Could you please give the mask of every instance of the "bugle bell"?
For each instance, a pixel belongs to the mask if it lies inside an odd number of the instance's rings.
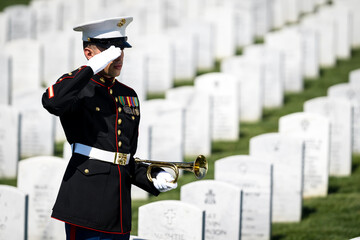
[[[174,183],[177,182],[179,173],[179,169],[182,169],[188,171],[193,172],[195,176],[197,179],[201,179],[206,175],[208,168],[208,164],[206,159],[204,155],[199,155],[194,162],[168,162],[160,161],[148,160],[144,160],[137,158],[135,158],[135,162],[149,164],[148,168],[147,169],[147,175],[148,179],[152,182],[152,180],[151,171],[153,167],[165,168],[169,168],[173,170],[175,174],[175,178],[172,182]]]

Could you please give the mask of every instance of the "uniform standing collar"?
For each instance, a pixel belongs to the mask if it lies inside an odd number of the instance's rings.
[[[96,74],[93,78],[96,82],[100,83],[100,84],[105,86],[108,87],[112,86],[116,80],[113,76],[113,78],[108,78],[103,76],[99,74]]]

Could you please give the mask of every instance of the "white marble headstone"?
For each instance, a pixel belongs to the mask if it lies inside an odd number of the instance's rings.
[[[12,77],[12,93],[14,94],[19,91],[25,90],[38,89],[41,85],[41,65],[42,67],[41,47],[40,43],[34,40],[25,39],[21,39],[5,44],[5,53],[9,54],[11,58],[12,64],[11,79]]]
[[[197,39],[194,33],[188,31],[187,27],[181,27],[177,28],[174,28],[167,31],[167,35],[170,36],[170,40],[173,44],[174,48],[174,77],[175,81],[178,80],[187,80],[192,79],[196,76],[197,62],[197,56],[196,49],[198,49]]]
[[[37,157],[25,159],[19,163],[18,183],[18,188],[29,195],[28,231],[28,240],[45,239],[61,240],[65,238],[64,224],[61,222],[51,218],[51,211],[56,198],[67,163],[67,162],[60,158],[51,156],[45,156],[41,157]]]
[[[306,78],[312,78],[310,79],[318,78],[320,73],[319,51],[319,36],[318,32],[313,29],[311,29],[303,26],[299,28],[299,32],[301,35],[301,39],[303,46],[303,76]]]
[[[202,181],[192,182],[181,187],[181,193],[180,200],[196,206],[204,210],[206,214],[205,221],[205,239],[216,240],[241,239],[241,220],[242,198],[242,193],[240,188],[232,184],[214,180],[204,180]]]
[[[64,141],[63,147],[63,151],[62,158],[68,162],[70,159],[72,155],[72,148],[70,144],[66,141],[65,143]]]
[[[299,1],[298,3],[300,7],[300,12],[303,13],[313,13],[315,9],[315,0],[301,0],[303,1]]]
[[[138,39],[134,39],[133,44],[140,51],[144,52],[147,59],[146,71],[147,87],[148,92],[153,93],[162,93],[169,89],[173,87],[174,81],[174,66],[175,56],[173,43],[171,42],[169,37],[163,34],[164,35],[147,35],[143,37]],[[157,47],[153,47],[155,42],[157,46],[161,46],[161,51],[159,51]]]
[[[329,119],[319,114],[301,112],[297,112],[280,117],[279,122],[279,132],[282,134],[289,135],[303,139],[305,144],[304,167],[303,197],[307,198],[312,197],[319,197],[327,195],[328,187],[329,171],[328,173],[329,165],[330,137],[330,124]]]
[[[153,239],[162,240],[175,239],[198,240],[204,240],[205,211],[194,205],[175,200],[164,200],[147,204],[139,207],[138,218],[138,235],[145,239]]]
[[[180,105],[168,100],[160,99],[155,99],[153,100],[143,101],[141,107],[142,119],[141,117],[140,125],[145,124],[151,126],[149,149],[150,153],[149,155],[150,159],[164,161],[168,160],[174,162],[182,162],[184,155],[183,147],[184,141],[183,132],[184,134],[184,111]]]
[[[284,62],[284,56],[282,52],[278,50],[266,46],[262,44],[250,45],[252,46],[245,47],[243,51],[246,58],[252,59],[256,59],[264,64],[264,77],[262,86],[263,98],[263,106],[266,108],[271,108],[280,107],[283,105],[284,97],[284,69],[285,71]]]
[[[56,82],[62,75],[67,73],[73,71],[73,54],[74,42],[75,40],[72,34],[68,35],[66,32],[58,31],[56,32],[44,33],[38,41],[42,44],[42,51],[43,61],[41,69],[41,84],[46,87],[50,86]]]
[[[1,73],[0,78],[0,83],[2,87],[0,89],[0,104],[10,104],[11,102],[11,62],[10,58],[6,55],[2,54],[0,54],[0,69]]]
[[[335,25],[335,49],[336,57],[342,59],[349,59],[351,56],[351,31],[352,17],[349,9],[340,5],[328,5],[330,6],[320,7],[318,14],[320,18],[329,23]]]
[[[360,153],[360,93],[357,89],[357,88],[348,83],[342,83],[331,86],[328,89],[327,95],[331,98],[339,98],[344,100],[348,100],[352,105],[353,109],[352,128],[352,152],[355,153]]]
[[[333,21],[328,21],[319,17],[318,15],[307,15],[301,19],[300,25],[305,26],[307,29],[311,29],[317,32],[319,39],[319,63],[321,67],[331,67],[335,66],[336,62],[336,27]]]
[[[279,29],[283,27],[286,23],[285,14],[285,1],[283,0],[273,0],[271,5],[272,15],[272,27],[276,29]]]
[[[177,1],[171,0],[163,0],[164,17],[165,21],[165,28],[167,29],[179,27],[179,26],[182,22],[183,17],[183,13],[185,9],[185,3],[184,5],[182,1],[175,0]]]
[[[270,31],[271,25],[272,14],[271,11],[271,2],[267,0],[259,0],[255,1],[255,35],[258,37],[264,37],[266,33]],[[247,0],[250,1],[254,1],[252,0]]]
[[[84,17],[85,2],[81,0],[61,0],[61,1],[63,8],[63,12],[65,17],[62,18],[62,22],[63,30],[70,29],[72,30],[73,26],[74,28],[74,23],[77,24],[85,22]]]
[[[303,62],[303,46],[300,33],[294,28],[287,28],[280,31],[267,33],[265,37],[265,45],[279,50],[284,53],[285,62],[285,69],[284,76],[285,74],[284,87],[285,91],[290,92],[301,92],[303,89],[303,68],[302,70]]]
[[[340,5],[342,7],[348,8],[346,9],[349,10],[351,15],[352,21],[350,28],[351,34],[351,45],[354,49],[360,46],[360,33],[358,30],[360,26],[360,15],[356,13],[360,12],[360,2],[356,0],[336,0],[332,3],[336,6]]]
[[[215,40],[213,38],[215,29],[212,24],[204,21],[197,21],[187,25],[189,31],[194,33],[196,37],[197,47],[195,50],[196,52],[196,63],[198,70],[203,71],[207,70],[212,70],[215,65],[215,55],[214,44]]]
[[[273,164],[273,189],[272,212],[272,222],[300,222],[302,211],[302,199],[303,177],[303,170],[304,148],[303,140],[288,136],[285,136],[278,133],[268,133],[256,136],[250,139],[250,145],[249,149],[250,155],[269,162]]]
[[[60,1],[30,1],[30,9],[34,12],[35,32],[35,36],[39,41],[42,37],[42,35],[51,32],[56,32],[62,29],[62,17],[65,16],[62,10],[62,6]],[[56,43],[52,46],[56,47]]]
[[[143,52],[135,49],[133,49],[124,52],[124,63],[121,72],[120,76],[118,78],[120,82],[134,89],[136,92],[140,101],[141,102],[147,99],[148,86],[147,85],[147,78],[146,71],[147,73],[148,60]]]
[[[284,12],[285,22],[291,23],[295,23],[297,22],[301,11],[299,3],[301,1],[295,0],[285,0],[287,1],[283,1],[284,7]]]
[[[136,236],[131,235],[130,238],[130,240],[146,240],[146,239]]]
[[[254,42],[256,30],[255,28],[256,22],[256,2],[254,1],[233,1],[235,12],[235,16],[236,46],[239,47],[244,47],[250,45]]]
[[[196,91],[195,87],[191,86],[184,86],[171,89],[166,92],[166,99],[173,101],[180,104],[183,107],[185,116],[184,145],[184,152],[186,156],[196,156],[200,154],[207,155],[211,154],[211,108],[210,97],[205,93]]]
[[[330,121],[330,157],[329,172],[330,176],[348,176],[351,174],[352,152],[352,108],[351,103],[346,100],[326,97],[318,97],[305,101],[304,106],[304,111],[321,115],[328,118]]]
[[[357,69],[350,71],[349,76],[349,82],[351,85],[360,87],[360,68],[358,69]]]
[[[212,23],[215,28],[215,31],[213,37],[215,41],[214,42],[215,55],[217,59],[221,59],[227,57],[233,56],[235,54],[236,50],[235,24],[234,9],[228,6],[221,6],[217,7],[215,6],[204,8],[203,19]],[[221,19],[221,21],[218,20]]]
[[[4,43],[8,40],[9,34],[8,28],[9,29],[8,23],[8,19],[7,15],[3,12],[0,12],[0,45],[6,44]]]
[[[9,34],[7,39],[8,41],[12,41],[18,39],[34,39],[35,37],[35,27],[34,14],[33,10],[26,5],[14,5],[7,7],[3,10],[9,20]]]
[[[255,157],[244,155],[238,155],[220,159],[215,162],[215,180],[222,181],[233,184],[241,188],[243,192],[243,199],[241,233],[241,239],[244,240],[250,239],[269,240],[271,236],[271,218],[272,212],[271,208],[272,190],[272,166],[269,161],[261,160]]]
[[[18,92],[13,98],[14,107],[19,110],[21,116],[20,151],[21,158],[43,155],[53,155],[54,151],[55,133],[55,116],[48,113],[41,105],[41,100],[42,94],[45,92],[42,88],[34,91],[28,91]]]
[[[197,91],[209,94],[212,106],[211,124],[211,132],[212,140],[237,140],[239,136],[239,103],[238,82],[235,76],[223,73],[209,73],[198,76],[195,80],[195,87]]]
[[[14,108],[10,106],[4,105],[0,105],[0,120],[1,124],[0,129],[0,178],[16,178],[17,173],[17,169],[19,158],[20,144],[20,116],[18,111]]]
[[[0,239],[4,240],[9,239],[17,239],[21,240],[23,239],[27,239],[27,226],[28,196],[23,192],[17,188],[12,186],[4,185],[0,185]]]
[[[238,82],[239,90],[239,113],[240,121],[249,122],[255,122],[261,120],[262,116],[263,104],[263,91],[266,90],[262,87],[264,80],[264,62],[260,61],[256,59],[245,56],[234,56],[236,57],[225,58],[221,63],[221,72],[235,76]]]
[[[139,131],[137,148],[135,157],[137,157],[141,159],[150,159],[151,157],[151,128],[152,130],[151,122],[149,121],[145,121],[141,120],[139,127]],[[142,116],[141,119],[143,119]]]

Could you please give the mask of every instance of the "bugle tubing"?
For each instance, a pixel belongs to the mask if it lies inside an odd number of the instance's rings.
[[[153,167],[165,168],[169,168],[173,170],[175,174],[175,178],[172,182],[174,183],[177,182],[179,174],[179,169],[181,169],[187,171],[193,172],[195,176],[197,179],[201,179],[206,175],[208,168],[208,164],[206,159],[204,155],[199,155],[194,162],[170,162],[160,161],[148,160],[144,160],[137,158],[135,158],[135,162],[149,164],[148,168],[147,169],[147,177],[152,183],[153,179],[152,181],[151,171]]]

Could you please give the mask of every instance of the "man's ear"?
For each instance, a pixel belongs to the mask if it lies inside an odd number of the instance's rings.
[[[93,49],[89,47],[85,47],[84,50],[84,54],[87,60],[88,60],[94,56],[95,54],[94,50]]]

